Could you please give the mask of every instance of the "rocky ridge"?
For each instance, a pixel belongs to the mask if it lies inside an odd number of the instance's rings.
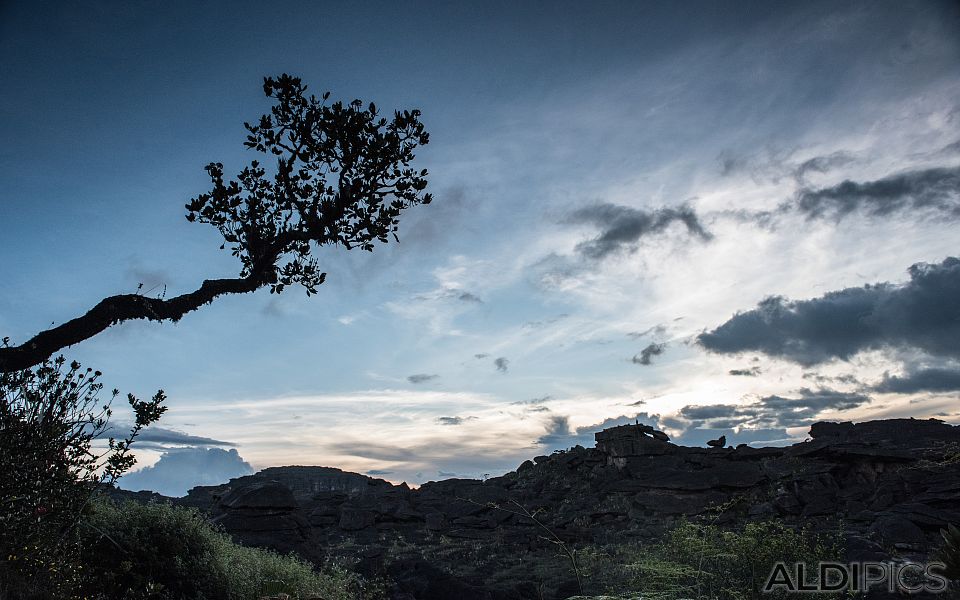
[[[960,519],[960,428],[935,420],[899,419],[858,423],[814,423],[807,441],[782,448],[693,448],[672,444],[664,434],[644,425],[626,425],[597,432],[595,448],[576,447],[522,463],[515,472],[484,480],[455,479],[426,483],[418,489],[324,467],[287,467],[270,469],[217,486],[196,488],[177,502],[202,508],[242,543],[298,552],[317,562],[333,554],[352,559],[362,572],[389,574],[408,598],[534,598],[541,594],[521,568],[512,573],[501,558],[521,556],[550,548],[539,527],[526,513],[532,513],[558,537],[571,544],[653,539],[678,520],[706,515],[723,524],[770,517],[826,531],[843,523],[850,560],[885,560],[895,555],[923,558],[937,545],[939,529]],[[424,561],[424,554],[458,556],[455,549],[475,548],[491,569],[452,560],[445,570],[443,560]],[[575,591],[562,580],[543,597],[565,597]]]

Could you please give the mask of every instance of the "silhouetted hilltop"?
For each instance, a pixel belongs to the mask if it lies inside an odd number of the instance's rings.
[[[353,495],[364,494],[374,489],[392,486],[389,482],[364,475],[345,471],[337,468],[318,466],[284,466],[266,468],[255,474],[232,479],[225,484],[210,486],[198,486],[191,489],[186,497],[178,500],[178,504],[207,508],[219,501],[223,496],[233,490],[269,481],[277,481],[287,488],[298,502],[308,502],[316,493],[337,492]]]

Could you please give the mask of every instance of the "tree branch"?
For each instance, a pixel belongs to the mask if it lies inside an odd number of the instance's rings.
[[[0,348],[0,372],[11,372],[31,367],[49,358],[57,351],[92,337],[111,326],[128,320],[146,319],[154,321],[179,321],[185,314],[213,301],[216,297],[226,294],[253,292],[268,283],[260,272],[246,277],[206,280],[196,291],[165,300],[147,297],[136,294],[127,294],[112,296],[104,299],[82,316],[40,333],[21,345]]]

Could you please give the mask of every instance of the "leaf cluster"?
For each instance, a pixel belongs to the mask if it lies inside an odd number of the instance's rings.
[[[400,212],[413,205],[430,203],[431,195],[425,192],[427,171],[411,168],[415,148],[430,141],[417,110],[395,111],[391,118],[383,117],[375,104],[358,101],[328,103],[329,91],[319,98],[309,93],[299,78],[284,74],[276,78],[265,78],[263,88],[266,96],[274,100],[274,106],[255,123],[244,123],[248,132],[246,148],[276,159],[275,168],[268,170],[260,160],[254,160],[232,180],[226,180],[222,163],[211,163],[206,167],[213,189],[194,198],[186,205],[188,220],[211,224],[223,235],[224,245],[242,262],[241,276],[255,279],[277,293],[293,283],[300,283],[310,296],[325,279],[311,250],[318,246],[335,245],[372,251],[376,242],[386,243],[391,236],[396,239]]]

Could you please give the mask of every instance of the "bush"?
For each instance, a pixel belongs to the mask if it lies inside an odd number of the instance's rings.
[[[607,594],[642,594],[643,598],[671,600],[676,598],[734,600],[784,598],[784,592],[761,593],[762,588],[777,561],[804,562],[814,565],[822,561],[838,561],[843,554],[839,535],[815,535],[803,530],[796,530],[778,521],[750,523],[735,531],[725,530],[718,526],[683,521],[664,536],[661,543],[653,545],[621,545],[581,554],[581,561],[591,580]],[[818,598],[838,597],[819,593]]]
[[[165,409],[163,392],[159,391],[150,401],[141,401],[129,394],[128,401],[135,415],[135,423],[126,438],[119,441],[112,438],[98,442],[106,433],[111,412],[110,403],[119,394],[115,389],[109,401],[100,401],[100,373],[60,358],[35,368],[0,374],[0,479],[0,596],[33,597],[67,596],[78,577],[77,564],[76,526],[91,497],[100,486],[111,484],[135,463],[129,446],[142,428],[158,419]]]
[[[296,599],[318,596],[328,600],[343,600],[374,597],[377,592],[353,574],[332,566],[316,572],[311,565],[292,555],[284,556],[271,551],[236,545],[226,534],[209,524],[202,514],[194,510],[161,503],[141,504],[133,502],[114,503],[106,500],[97,500],[82,529],[86,551],[83,560],[85,594],[94,598],[143,599],[254,600],[266,595],[285,593]]]

